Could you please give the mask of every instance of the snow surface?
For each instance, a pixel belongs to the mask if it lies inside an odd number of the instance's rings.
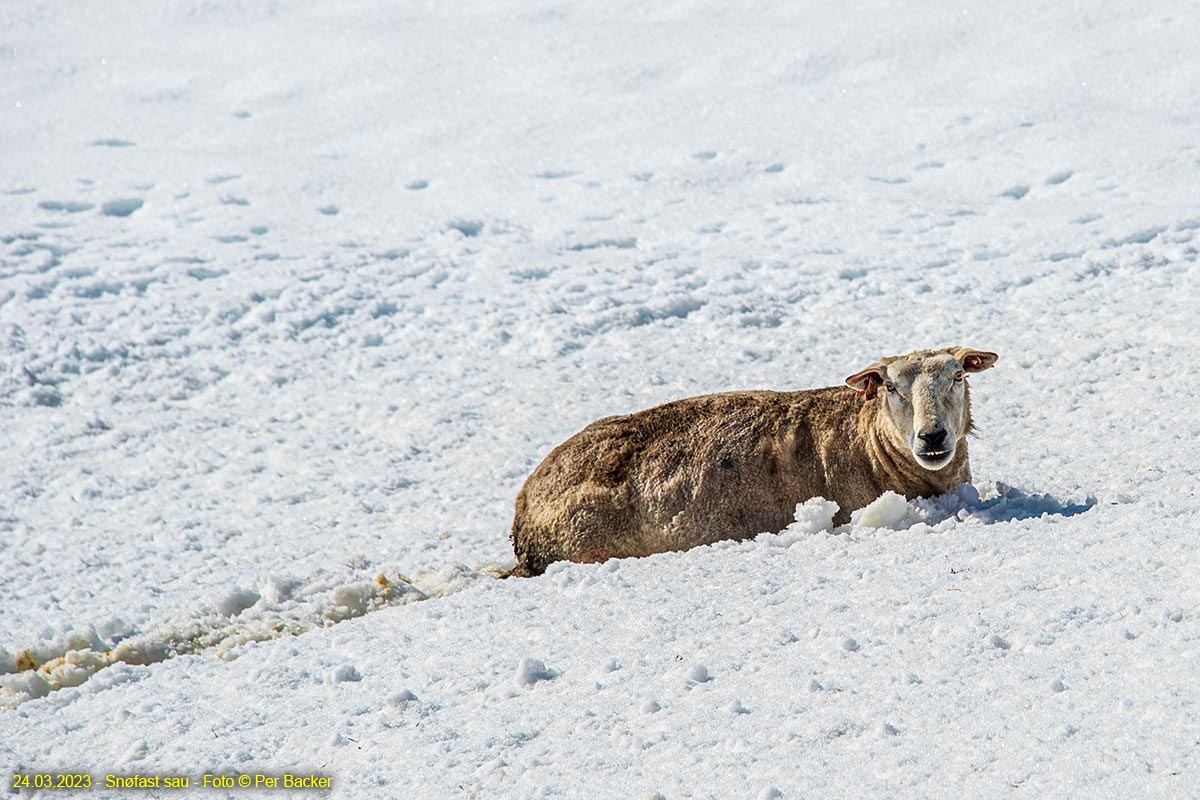
[[[1191,2],[819,3],[750,2],[393,4],[377,0],[116,3],[0,3],[0,712],[0,762],[10,770],[159,774],[321,772],[334,776],[333,797],[1189,797],[1200,793],[1200,557],[1194,384],[1200,304],[1200,21]],[[537,580],[493,580],[512,559],[506,532],[519,484],[550,448],[594,419],[712,390],[830,386],[882,355],[955,344],[999,351],[998,368],[974,377],[973,487],[911,504],[887,495],[837,531],[824,501],[806,503],[783,534],[640,560],[556,566]]]

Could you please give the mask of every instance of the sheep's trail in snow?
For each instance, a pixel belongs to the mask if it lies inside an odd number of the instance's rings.
[[[131,633],[107,643],[94,631],[54,642],[45,647],[22,650],[13,658],[13,672],[0,675],[0,708],[13,707],[63,688],[80,686],[99,671],[114,664],[149,665],[182,655],[210,653],[227,662],[236,659],[246,644],[306,633],[386,608],[455,594],[481,581],[499,577],[502,569],[498,564],[479,567],[453,565],[410,579],[398,572],[391,578],[382,572],[373,580],[362,580],[307,594],[293,594],[291,585],[268,587],[264,594],[236,588],[215,602],[169,621],[149,633]]]

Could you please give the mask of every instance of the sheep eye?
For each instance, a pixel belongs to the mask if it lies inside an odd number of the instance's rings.
[[[885,383],[885,388],[887,392],[892,393],[896,393],[896,387],[894,383],[889,381]]]
[[[963,381],[964,374],[961,370],[955,373],[954,379],[955,383]]]

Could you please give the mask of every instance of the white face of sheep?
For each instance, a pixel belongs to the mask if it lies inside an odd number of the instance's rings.
[[[895,445],[908,448],[918,465],[935,472],[948,465],[954,457],[959,443],[969,432],[969,410],[964,373],[978,372],[991,367],[999,357],[994,353],[961,348],[885,359],[847,379],[847,383],[868,399],[880,396],[882,426]]]

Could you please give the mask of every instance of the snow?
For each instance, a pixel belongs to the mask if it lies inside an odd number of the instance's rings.
[[[904,529],[912,526],[919,519],[911,513],[907,500],[903,497],[893,492],[888,491],[867,506],[852,513],[852,524],[863,527],[876,528]]]
[[[0,759],[14,772],[90,770],[105,798],[104,774],[328,774],[336,796],[793,797],[1187,796],[1200,779],[1195,717],[1200,626],[1196,419],[1189,369],[1197,360],[1200,21],[1184,1],[950,7],[932,3],[568,4],[480,0],[441,6],[358,0],[129,3],[0,4],[0,631]],[[996,350],[998,367],[973,377],[972,483],[945,497],[911,501],[887,494],[835,529],[831,502],[804,502],[785,531],[653,558],[553,567],[536,580],[496,580],[512,559],[506,531],[521,482],[553,446],[594,419],[708,391],[832,386],[880,356],[947,344]],[[267,791],[208,789],[215,796],[256,796]]]

